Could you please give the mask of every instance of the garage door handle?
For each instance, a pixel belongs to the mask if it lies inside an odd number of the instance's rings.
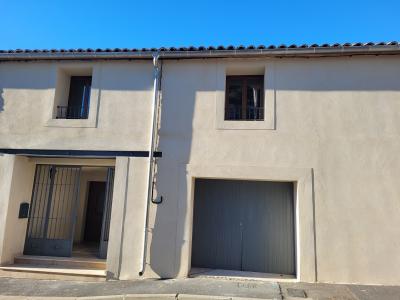
[[[153,204],[161,204],[163,201],[163,196],[159,196],[161,197],[156,197],[156,198],[151,200]]]

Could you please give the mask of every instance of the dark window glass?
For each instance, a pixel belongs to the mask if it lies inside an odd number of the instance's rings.
[[[227,110],[228,116],[233,119],[241,119],[242,109],[242,82],[239,80],[232,80],[227,87],[227,96],[229,100]]]
[[[58,106],[57,118],[76,119],[87,119],[89,110],[90,98],[92,76],[71,76],[69,93],[68,102],[68,106]]]
[[[264,81],[263,76],[227,76],[226,81],[226,93],[225,116],[225,120],[238,120],[257,121],[264,120],[264,108],[263,89]]]

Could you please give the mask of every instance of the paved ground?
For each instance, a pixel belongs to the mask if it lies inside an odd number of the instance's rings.
[[[284,283],[215,279],[197,279],[159,280],[123,281],[95,282],[75,282],[71,281],[0,278],[0,299],[25,299],[33,297],[37,299],[61,297],[71,297],[70,299],[78,297],[93,297],[97,296],[128,295],[132,296],[105,297],[101,299],[213,299],[234,299],[245,298],[268,299],[316,299],[349,300],[370,300],[374,299],[383,300],[400,300],[400,287],[345,285],[321,284],[293,283]],[[211,297],[200,297],[196,295],[206,295]],[[138,294],[147,296],[134,297]]]

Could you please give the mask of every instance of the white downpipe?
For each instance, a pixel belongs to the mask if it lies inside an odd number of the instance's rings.
[[[152,199],[153,193],[153,165],[155,146],[155,135],[157,128],[157,114],[158,92],[160,76],[159,59],[159,53],[155,53],[153,56],[153,70],[154,74],[153,89],[152,114],[151,117],[150,140],[149,147],[148,173],[147,194],[147,200],[144,215],[144,231],[142,253],[142,265],[139,274],[141,277],[144,273],[146,261],[147,243],[148,217],[148,212],[150,203]]]

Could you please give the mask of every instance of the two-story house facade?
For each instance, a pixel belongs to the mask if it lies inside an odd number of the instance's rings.
[[[192,276],[232,276],[294,281],[398,284],[400,260],[397,238],[400,234],[400,185],[396,182],[400,171],[400,47],[397,43],[379,44],[360,44],[264,47],[189,48],[21,51],[2,51],[0,57],[0,259],[3,270],[16,270],[23,259],[42,257],[56,261],[61,257],[79,257],[80,251],[88,251],[105,265],[106,277],[115,279],[176,278]]]

